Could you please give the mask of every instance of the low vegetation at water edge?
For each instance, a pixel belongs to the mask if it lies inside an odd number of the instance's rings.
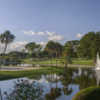
[[[100,100],[100,87],[89,87],[91,88],[84,89],[77,93],[72,100]]]

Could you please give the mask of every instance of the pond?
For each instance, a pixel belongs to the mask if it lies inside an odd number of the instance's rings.
[[[50,100],[50,99],[52,95],[52,100],[72,100],[72,98],[76,93],[82,89],[92,86],[94,86],[99,85],[100,81],[100,71],[97,71],[89,69],[82,69],[78,68],[80,69],[65,69],[63,74],[56,75],[56,74],[42,75],[36,79],[22,78],[14,79],[10,80],[0,81],[0,88],[2,93],[3,99],[4,100],[8,100],[4,98],[6,97],[5,96],[4,93],[7,92],[8,94],[8,95],[12,93],[14,91],[16,83],[19,81],[23,81],[27,80],[30,83],[34,82],[38,83],[42,86],[43,90],[43,92],[44,100]],[[57,87],[58,91],[54,92]],[[30,98],[29,100],[31,100]]]

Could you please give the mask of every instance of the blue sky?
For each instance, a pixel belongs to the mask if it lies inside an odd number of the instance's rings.
[[[57,35],[57,40],[61,40],[61,42],[66,42],[64,41],[78,39],[83,35],[87,32],[92,31],[100,31],[100,0],[0,0],[0,31],[1,33],[6,30],[11,30],[12,33],[16,35],[16,40],[14,41],[34,41],[39,43],[40,42],[46,42],[51,39],[53,38],[55,41]],[[52,34],[50,35],[48,35],[48,32]],[[41,33],[45,33],[43,34],[41,36]]]

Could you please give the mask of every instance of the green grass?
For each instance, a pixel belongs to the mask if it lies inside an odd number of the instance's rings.
[[[31,64],[56,64],[56,60],[57,60],[57,63],[60,64],[62,63],[62,60],[61,59],[48,59],[42,60],[36,59],[38,60],[32,59],[34,60],[29,59],[25,59],[21,62]]]
[[[92,66],[94,65],[93,60],[87,59],[73,59],[72,61],[73,63],[72,64],[85,65],[91,65],[89,66],[93,65]]]
[[[64,62],[64,59],[53,59],[41,60],[35,60],[25,59],[24,58],[23,63],[34,64],[56,64],[56,60],[57,60],[58,65],[59,64],[64,64],[61,62]],[[72,64],[73,64],[76,65],[74,64],[79,65],[86,65],[93,66],[94,64],[92,59],[80,59],[74,58],[76,59],[72,59]]]
[[[29,70],[25,71],[27,70],[23,71],[0,71],[0,80],[4,80],[16,78],[25,77],[33,78],[37,78],[44,74],[48,74],[55,73],[59,74],[63,72],[63,68],[47,67],[42,68],[33,70]]]
[[[89,87],[91,88],[84,89],[79,92],[74,96],[72,100],[100,100],[100,87]]]

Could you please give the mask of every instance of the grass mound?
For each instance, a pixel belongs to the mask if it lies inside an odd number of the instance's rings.
[[[72,100],[100,100],[100,87],[92,87],[85,89],[77,93]]]

